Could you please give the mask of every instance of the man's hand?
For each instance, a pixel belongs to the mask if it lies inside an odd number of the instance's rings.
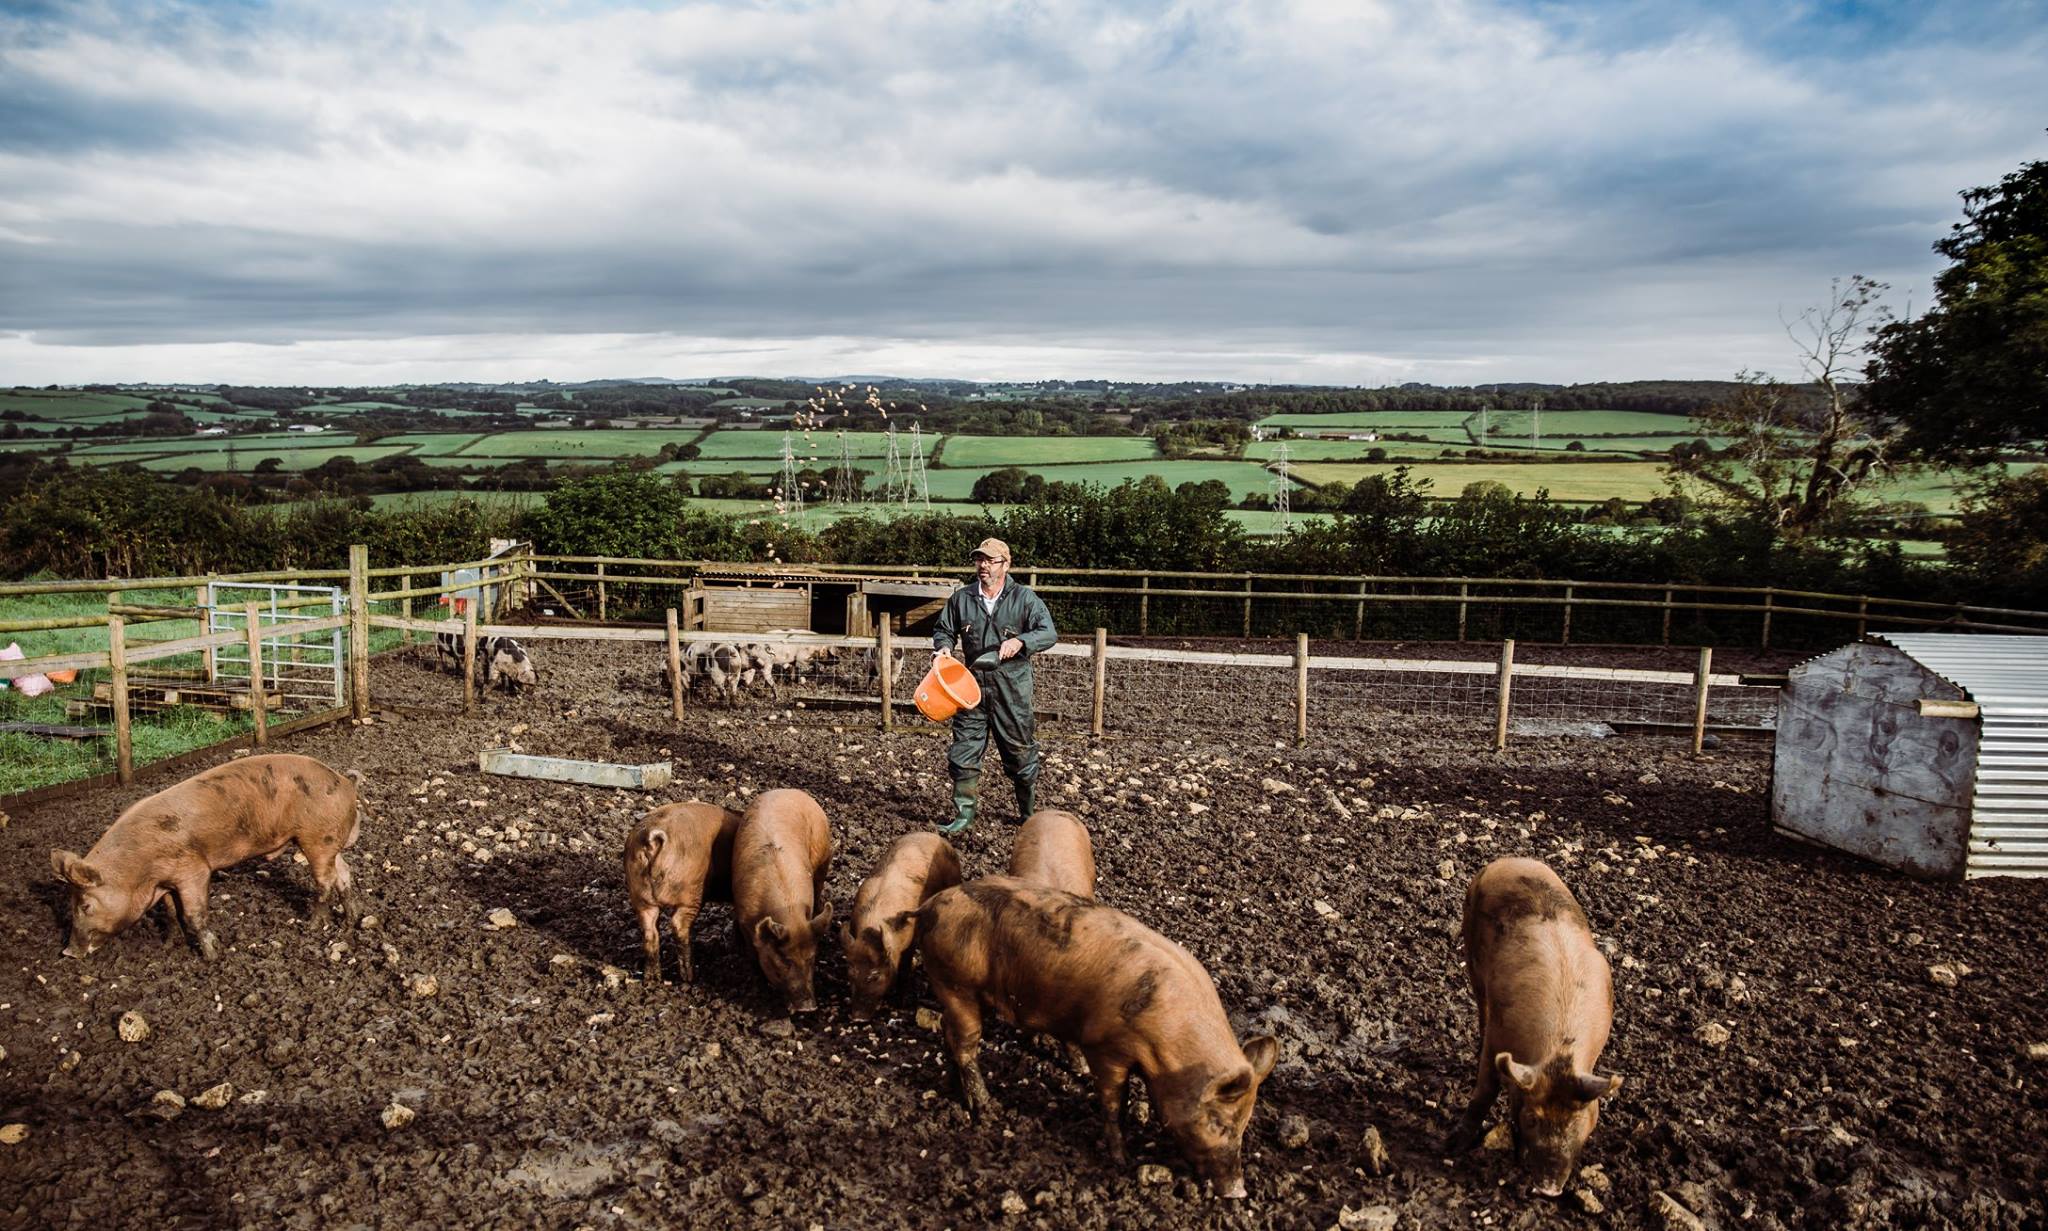
[[[953,655],[950,647],[941,647],[934,650],[934,658],[946,658],[951,659]]]
[[[1006,661],[1021,653],[1024,648],[1024,644],[1020,638],[1012,637],[1002,641],[999,650],[999,661]]]

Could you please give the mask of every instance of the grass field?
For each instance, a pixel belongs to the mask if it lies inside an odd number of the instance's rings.
[[[499,492],[463,490],[390,493],[380,494],[370,497],[374,506],[383,510],[425,509],[445,506],[460,501],[469,501],[490,510],[523,510],[537,506],[544,498],[545,492]]]
[[[1229,486],[1233,501],[1249,493],[1270,491],[1271,476],[1256,463],[1235,461],[1157,461],[1146,462],[1084,463],[1046,467],[1041,471],[1048,480],[1078,483],[1092,483],[1110,487],[1151,474],[1160,475],[1171,488],[1190,482],[1221,480]],[[975,480],[998,467],[975,469],[951,468],[927,471],[932,499],[968,500]]]
[[[339,433],[330,435],[282,432],[270,432],[221,437],[179,436],[132,440],[100,444],[78,443],[72,450],[72,455],[82,460],[174,453],[228,453],[231,444],[239,455],[254,449],[303,448],[324,438],[332,444],[350,444],[354,437]],[[253,467],[256,457],[249,457],[244,464]]]
[[[643,457],[656,455],[666,443],[684,444],[695,440],[701,432],[691,429],[539,429],[488,435],[464,451],[463,457],[510,459],[524,457],[576,459]]]
[[[1617,496],[1638,502],[1662,494],[1666,488],[1664,469],[1655,462],[1596,463],[1532,462],[1525,463],[1417,464],[1408,467],[1414,481],[1431,480],[1430,495],[1456,498],[1469,483],[1493,480],[1527,495],[1546,487],[1554,499],[1601,501]],[[1354,484],[1366,476],[1391,472],[1395,468],[1389,463],[1362,464],[1313,463],[1293,468],[1296,475],[1318,485],[1339,481]]]
[[[411,433],[383,437],[377,442],[381,445],[406,446],[412,456],[433,457],[455,454],[475,442],[483,439],[483,435],[464,433]]]
[[[1053,466],[1080,463],[1126,462],[1160,459],[1157,447],[1151,439],[1139,437],[1098,437],[1094,436],[1046,437],[956,436],[947,438],[940,460],[948,467]]]
[[[1691,438],[1695,425],[1687,416],[1643,412],[1600,410],[1545,410],[1539,415],[1542,437],[1603,434],[1670,435]],[[1528,438],[1536,416],[1530,411],[1493,411],[1486,416],[1489,433]]]
[[[1399,430],[1437,428],[1458,428],[1468,413],[1460,411],[1389,410],[1322,414],[1312,413],[1287,413],[1271,415],[1257,422],[1262,427],[1326,428],[1331,429],[1355,427]]]
[[[788,432],[778,429],[737,429],[713,432],[699,443],[701,461],[719,461],[739,459],[780,459],[784,440],[786,435],[800,464],[827,467],[838,463],[841,435],[836,431]],[[887,434],[876,432],[851,432],[845,434],[845,440],[856,460],[885,460],[888,452]],[[899,438],[899,451],[908,454],[909,438],[907,433]]]
[[[263,459],[276,457],[282,470],[293,471],[312,469],[333,458],[345,456],[354,458],[359,464],[367,464],[380,458],[406,452],[401,446],[339,446],[326,448],[242,447],[235,456],[236,467],[242,471],[251,471]],[[142,465],[149,470],[172,472],[193,468],[209,471],[226,471],[229,467],[229,455],[224,452],[177,454],[141,461]]]
[[[15,410],[49,419],[88,420],[142,411],[150,399],[132,395],[20,389],[0,390],[0,412]]]

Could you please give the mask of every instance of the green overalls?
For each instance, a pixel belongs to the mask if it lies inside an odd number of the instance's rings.
[[[1045,604],[1026,586],[1008,579],[991,613],[983,607],[976,583],[964,586],[952,595],[938,617],[933,640],[935,649],[948,649],[972,670],[984,698],[976,708],[959,712],[953,719],[953,739],[947,756],[954,785],[957,819],[942,831],[956,834],[971,825],[978,795],[979,778],[991,728],[1004,769],[1018,790],[1021,821],[1032,806],[1040,756],[1035,742],[1033,670],[1030,657],[1057,644],[1057,634]],[[978,658],[998,653],[1001,643],[1010,636],[1020,638],[1025,649],[1009,660],[976,668]]]

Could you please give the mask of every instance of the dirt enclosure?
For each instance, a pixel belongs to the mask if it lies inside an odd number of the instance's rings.
[[[618,859],[624,833],[650,804],[695,796],[737,803],[768,786],[803,787],[825,804],[839,848],[829,889],[840,915],[890,837],[934,821],[946,805],[942,744],[923,724],[882,737],[869,710],[751,706],[669,720],[651,648],[544,645],[539,694],[490,702],[477,718],[396,714],[289,738],[280,747],[368,773],[371,816],[352,859],[375,929],[312,931],[306,870],[280,858],[216,875],[213,923],[228,951],[210,967],[152,917],[84,963],[63,959],[49,848],[85,849],[125,805],[179,776],[145,773],[134,787],[23,807],[1,831],[0,1124],[25,1124],[26,1139],[0,1146],[0,1226],[495,1227],[1336,1227],[1346,1207],[1391,1206],[1401,1227],[2042,1227],[2048,1191],[2048,1062],[2027,1052],[2048,1039],[2042,956],[2048,881],[1925,885],[1792,844],[1767,830],[1768,744],[1732,741],[1697,761],[1667,737],[1524,740],[1497,757],[1474,730],[1405,718],[1318,716],[1320,738],[1304,749],[1266,734],[1292,724],[1288,697],[1241,694],[1226,677],[1098,745],[1049,724],[1042,799],[1077,809],[1094,834],[1103,898],[1184,944],[1208,967],[1241,1034],[1275,1032],[1283,1051],[1246,1136],[1248,1202],[1213,1201],[1156,1124],[1135,1126],[1128,1170],[1102,1158],[1092,1097],[1054,1053],[992,1024],[982,1061],[1002,1118],[970,1125],[915,1001],[870,1024],[850,1022],[838,953],[822,958],[816,1016],[784,1020],[716,905],[698,921],[696,985],[643,985]],[[1447,1162],[1438,1146],[1472,1084],[1473,1013],[1453,935],[1465,883],[1488,859],[1516,852],[1546,858],[1581,898],[1614,965],[1618,1012],[1604,1067],[1627,1077],[1582,1161],[1593,1168],[1561,1202],[1530,1197],[1499,1149]],[[627,762],[674,758],[678,783],[654,796],[479,775],[476,751],[509,742],[533,753]],[[376,663],[378,704],[448,709],[456,686],[415,651]],[[1011,797],[996,775],[981,825],[958,844],[970,876],[999,870],[1009,855]],[[1254,708],[1237,737],[1175,730],[1176,705]],[[227,1081],[225,1106],[154,1104],[160,1090],[192,1099]],[[128,1011],[152,1027],[139,1043],[116,1033]],[[379,1114],[396,1104],[417,1116],[388,1129]],[[1950,987],[1929,976],[1937,963],[1965,973]],[[1167,1182],[1140,1183],[1142,1164],[1164,1165]]]

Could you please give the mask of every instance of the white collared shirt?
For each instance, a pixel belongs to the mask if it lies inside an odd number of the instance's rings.
[[[977,581],[974,587],[976,596],[983,608],[985,613],[992,616],[996,606],[1007,587],[1007,578],[1002,586],[993,597],[985,593]]]

